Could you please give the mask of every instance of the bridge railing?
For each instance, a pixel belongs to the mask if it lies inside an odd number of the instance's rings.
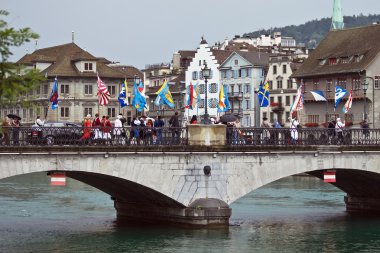
[[[227,128],[227,141],[228,145],[254,145],[252,146],[263,145],[283,146],[292,145],[367,145],[380,145],[380,129],[342,129],[342,131],[334,129],[322,128],[238,128]]]
[[[135,146],[134,145],[152,146],[156,145],[173,146],[179,146],[188,145],[188,131],[186,127],[172,128],[174,127],[151,128],[147,127],[101,128],[65,127],[2,127],[0,135],[0,145],[6,146],[17,145],[23,146],[30,145],[72,145],[76,146],[85,145]],[[226,134],[227,145],[236,146],[277,146],[300,145],[306,146],[313,145],[380,145],[380,129],[343,129],[342,132],[338,132],[334,129],[322,128],[298,128],[294,129],[286,128],[233,128],[227,127]]]
[[[102,128],[66,127],[2,127],[0,135],[0,145],[10,146],[13,145],[21,146],[30,145],[48,146],[53,145],[72,145],[76,146],[85,145],[107,145],[111,146],[132,145],[142,145],[146,146],[155,145],[187,145],[188,136],[186,128],[176,127],[148,128],[150,127],[130,127],[116,128],[112,127],[106,128]]]

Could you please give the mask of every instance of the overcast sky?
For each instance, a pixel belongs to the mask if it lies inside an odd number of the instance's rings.
[[[238,0],[118,0],[0,0],[0,8],[6,10],[11,13],[6,19],[10,26],[17,27],[29,27],[41,36],[36,47],[41,48],[59,45],[71,42],[71,32],[75,31],[75,43],[95,56],[100,57],[123,64],[144,68],[145,64],[151,64],[170,61],[173,53],[179,50],[196,50],[203,34],[209,44],[249,32],[267,28],[302,24],[310,20],[331,17],[332,13],[333,0]],[[343,15],[378,14],[380,10],[380,0],[342,0]],[[12,60],[16,61],[25,54],[33,52],[35,48],[34,41],[14,50]]]

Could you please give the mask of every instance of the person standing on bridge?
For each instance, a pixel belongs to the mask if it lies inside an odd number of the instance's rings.
[[[99,117],[99,113],[97,113],[96,112],[95,117],[92,123],[92,126],[94,130],[94,140],[102,139],[101,138],[101,130],[100,132],[101,125],[101,121]]]
[[[338,117],[336,122],[335,129],[335,130],[337,134],[338,138],[338,140],[342,145],[344,140],[343,137],[343,130],[345,126],[345,123],[339,118]]]
[[[297,129],[299,126],[300,125],[298,120],[297,119],[296,115],[294,118],[289,117],[290,123],[290,128],[291,134],[292,144],[296,144],[298,139],[298,131]]]
[[[178,144],[179,142],[179,134],[180,128],[179,130],[180,125],[178,117],[178,112],[174,112],[176,113],[170,118],[169,122],[172,132],[172,143],[174,144]]]
[[[271,136],[270,131],[268,129],[273,127],[269,124],[268,119],[269,118],[265,117],[264,116],[263,121],[261,125],[261,128],[264,128],[262,132],[262,143],[265,144],[269,144]]]
[[[91,116],[89,113],[85,118],[83,124],[83,134],[81,138],[79,139],[82,141],[88,141],[91,137],[91,124],[92,126],[91,120]]]

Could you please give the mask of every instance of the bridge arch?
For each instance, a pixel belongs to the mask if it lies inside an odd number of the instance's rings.
[[[160,217],[165,220],[184,223],[188,220],[196,224],[225,223],[232,211],[227,207],[239,198],[260,187],[282,178],[301,173],[307,173],[321,178],[324,170],[337,170],[337,181],[336,186],[349,194],[346,199],[347,208],[353,210],[371,210],[380,211],[375,203],[379,202],[378,190],[380,156],[378,151],[294,150],[249,151],[243,150],[232,150],[228,151],[218,150],[195,151],[148,152],[51,152],[6,154],[0,153],[0,179],[2,178],[34,172],[49,171],[65,171],[68,176],[93,186],[111,195],[115,200],[115,205],[118,215],[126,216],[132,218],[138,217],[144,219]],[[204,167],[211,168],[210,174],[205,174]]]

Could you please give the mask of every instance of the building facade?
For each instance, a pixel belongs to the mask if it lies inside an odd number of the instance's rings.
[[[117,98],[120,92],[121,84],[126,80],[130,83],[129,90],[129,98],[132,90],[133,79],[137,77],[142,78],[142,73],[134,67],[128,66],[116,66],[106,59],[95,57],[86,51],[82,49],[74,43],[70,43],[38,50],[21,58],[18,63],[38,70],[48,79],[39,85],[34,90],[30,90],[20,96],[20,102],[6,106],[0,109],[2,118],[11,113],[17,114],[21,116],[23,124],[33,124],[37,115],[50,121],[61,121],[82,122],[83,118],[88,114],[94,115],[97,111],[101,115],[110,115],[111,119],[114,119],[118,113],[123,113],[126,117],[130,118],[133,111],[131,107],[121,109],[118,102]],[[111,95],[111,100],[107,106],[99,106],[97,94],[97,73],[107,87]],[[57,77],[59,98],[58,109],[51,111],[51,104],[49,101],[55,79]]]
[[[245,127],[258,126],[260,125],[259,112],[259,108],[255,91],[259,86],[262,81],[264,81],[266,71],[268,64],[268,53],[252,52],[247,52],[241,51],[239,52],[232,52],[230,56],[221,64],[219,68],[221,75],[220,83],[228,86],[228,95],[231,106],[231,110],[229,112],[238,116],[242,126]]]
[[[305,102],[304,113],[302,120],[305,124],[310,123],[321,124],[332,118],[339,117],[346,120],[346,125],[352,125],[358,128],[360,123],[364,118],[368,121],[371,127],[375,128],[380,127],[380,105],[377,101],[380,95],[380,24],[375,24],[368,26],[355,28],[330,31],[310,56],[298,70],[293,75],[298,81],[303,83],[303,90]],[[348,97],[347,94],[336,108],[334,107],[335,99],[335,88],[337,85],[347,90],[348,93],[352,89],[353,97],[352,107],[348,113],[344,113],[342,109]],[[315,101],[309,91],[320,90],[324,92],[327,102],[319,102]]]

